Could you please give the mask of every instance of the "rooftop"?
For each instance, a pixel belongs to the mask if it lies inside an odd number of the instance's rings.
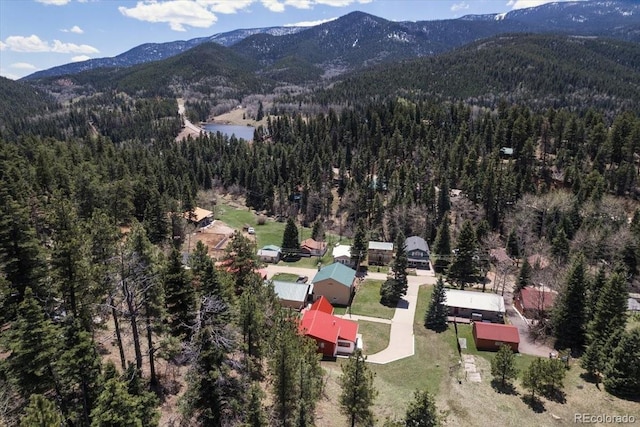
[[[314,284],[320,281],[326,280],[331,278],[349,288],[353,285],[354,278],[355,280],[356,271],[342,264],[338,263],[334,263],[332,264],[321,268],[315,276],[312,281]]]
[[[305,247],[316,250],[320,250],[325,248],[327,244],[326,242],[320,242],[310,238],[307,239],[303,240],[300,245],[301,247]]]
[[[421,250],[429,253],[429,248],[427,243],[422,237],[418,236],[411,236],[405,239],[405,251]]]
[[[523,308],[531,309],[548,310],[553,307],[553,306],[557,293],[550,290],[543,290],[532,287],[525,287],[520,292],[520,296]]]
[[[508,325],[495,323],[475,322],[474,327],[476,332],[475,336],[479,339],[481,339],[502,342],[515,343],[520,343],[518,328],[512,325]]]
[[[341,257],[350,257],[351,255],[351,246],[349,245],[339,245],[333,248],[332,254],[334,258]]]
[[[358,326],[357,322],[346,320],[318,310],[307,310],[303,316],[300,325],[300,330],[309,336],[333,343],[337,343],[338,339],[347,340],[353,342],[357,341],[357,336]]]
[[[274,289],[277,296],[281,299],[290,301],[294,301],[304,303],[307,299],[309,292],[309,284],[301,284],[292,282],[278,281],[273,281]]]
[[[190,220],[197,222],[199,222],[208,217],[213,217],[213,212],[196,206],[192,212],[184,212],[183,215],[184,218]]]
[[[446,299],[447,306],[488,311],[505,313],[504,297],[496,294],[457,290],[445,289]]]
[[[385,242],[369,241],[368,245],[368,249],[371,250],[376,250],[393,251],[394,245],[392,242]]]

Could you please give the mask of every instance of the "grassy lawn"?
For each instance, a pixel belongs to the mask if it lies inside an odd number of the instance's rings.
[[[373,407],[377,420],[376,425],[381,426],[386,418],[399,419],[403,416],[415,390],[427,389],[436,396],[436,404],[441,415],[446,417],[446,425],[485,426],[490,423],[500,425],[517,425],[527,427],[573,425],[575,413],[635,415],[636,419],[640,418],[640,406],[635,402],[618,399],[596,388],[594,384],[585,382],[580,375],[583,371],[577,361],[573,361],[565,380],[566,403],[561,403],[543,399],[544,412],[535,413],[521,398],[529,393],[522,387],[519,378],[514,383],[517,393],[513,395],[497,393],[491,386],[490,361],[496,353],[478,351],[474,346],[469,325],[458,325],[459,335],[467,338],[468,348],[463,352],[475,355],[477,369],[481,375],[482,383],[472,383],[465,380],[463,371],[459,368],[454,328],[438,334],[424,328],[423,321],[432,290],[432,286],[421,286],[414,325],[416,355],[385,365],[370,364],[369,368],[375,373],[375,385],[379,393]],[[325,396],[318,406],[317,426],[347,425],[345,418],[339,413],[338,400],[340,392],[338,381],[344,359],[339,359],[335,362],[322,362],[326,372]],[[517,368],[524,369],[535,357],[524,355],[516,357]]]
[[[295,282],[298,278],[298,275],[294,274],[286,273],[276,273],[272,278],[273,281]]]
[[[281,246],[286,222],[277,222],[269,217],[264,225],[257,225],[258,216],[247,208],[241,209],[221,203],[216,206],[215,213],[215,218],[220,220],[233,228],[241,230],[245,224],[255,227],[256,233],[256,244],[257,248],[261,248],[267,245],[272,245]],[[339,236],[327,233],[327,238],[328,248],[327,253],[321,258],[322,266],[333,263],[332,252],[333,245],[341,238]],[[302,258],[298,261],[294,262],[288,262],[280,261],[284,265],[288,265],[293,267],[316,268],[318,263],[318,257],[312,257],[308,258]],[[299,227],[300,241],[311,237],[312,229],[307,227]],[[349,244],[349,239],[342,238],[341,244]]]
[[[395,312],[395,308],[387,307],[380,303],[380,288],[383,282],[380,280],[371,280],[367,279],[359,286],[354,297],[351,308],[351,313],[357,315],[363,315],[387,319],[393,318]]]
[[[359,320],[358,323],[359,327],[358,331],[362,334],[364,346],[363,351],[365,355],[375,354],[387,348],[389,343],[391,325],[389,324]]]

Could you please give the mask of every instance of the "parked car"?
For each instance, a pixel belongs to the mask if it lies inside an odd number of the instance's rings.
[[[253,234],[251,235],[255,234],[255,228],[253,227],[248,227],[247,231],[248,233],[249,234]]]

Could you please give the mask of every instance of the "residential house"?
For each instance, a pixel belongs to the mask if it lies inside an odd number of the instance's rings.
[[[354,286],[356,271],[340,263],[334,263],[320,269],[313,279],[312,282],[314,286],[313,292],[315,297],[324,296],[332,305],[341,305],[345,306],[349,304],[354,290]]]
[[[301,251],[301,256],[306,257],[320,257],[324,256],[327,250],[327,242],[320,242],[310,238],[309,239],[303,240],[300,245]]]
[[[487,320],[492,322],[503,323],[505,311],[504,297],[493,293],[488,293],[448,289],[445,289],[446,303],[449,310],[449,316],[460,317],[466,318],[475,321],[482,321]]]
[[[257,255],[260,261],[268,263],[277,263],[280,261],[282,253],[281,248],[275,245],[267,245],[257,251]]]
[[[191,211],[184,212],[182,216],[188,221],[196,226],[196,228],[203,228],[213,223],[214,217],[214,212],[198,207],[196,207]]]
[[[301,311],[306,305],[310,294],[311,284],[302,284],[294,282],[279,281],[275,280],[273,283],[275,293],[279,299],[282,306],[291,309]]]
[[[472,333],[476,347],[479,350],[498,351],[501,345],[509,345],[514,352],[518,352],[519,342],[520,341],[518,328],[512,325],[499,324],[495,323],[474,322],[472,328]]]
[[[553,306],[557,293],[548,289],[532,287],[525,287],[514,294],[513,303],[516,309],[525,317],[531,319],[539,319],[548,317]]]
[[[339,354],[347,355],[352,353],[357,346],[358,324],[359,323],[338,317],[333,315],[333,308],[326,298],[320,297],[309,309],[304,312],[299,327],[301,333],[314,339],[318,345],[318,349],[324,356],[333,357]]]
[[[633,312],[640,312],[640,302],[634,298],[630,297],[628,299],[628,311]]]
[[[333,248],[332,254],[334,262],[339,263],[352,268],[354,264],[351,258],[351,245],[338,245]]]
[[[405,250],[407,257],[407,266],[411,268],[430,269],[430,260],[429,262],[430,254],[428,244],[424,239],[418,236],[411,236],[405,239]]]
[[[368,265],[388,265],[391,261],[393,257],[394,245],[392,242],[384,242],[370,241],[368,244]]]

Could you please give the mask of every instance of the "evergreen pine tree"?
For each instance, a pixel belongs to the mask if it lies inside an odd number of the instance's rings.
[[[356,349],[350,357],[347,362],[342,365],[342,374],[339,379],[341,390],[339,398],[340,411],[347,416],[351,427],[358,425],[367,426],[373,425],[374,417],[371,407],[378,393],[374,386],[374,374],[371,372],[366,364],[366,359],[362,354],[361,349]]]
[[[230,272],[235,281],[235,291],[238,295],[242,293],[247,285],[257,273],[256,272],[259,267],[256,251],[255,244],[241,233],[236,230],[231,238],[230,242],[225,249],[225,253],[224,262],[228,271]]]
[[[351,262],[355,267],[357,271],[360,263],[366,258],[368,246],[366,231],[366,225],[364,219],[360,218],[357,223],[353,241],[350,254],[351,256]]]
[[[502,388],[506,387],[508,380],[515,378],[517,375],[517,370],[515,366],[515,356],[510,346],[504,344],[500,346],[499,350],[491,361],[491,374],[493,375],[494,379],[499,381]]]
[[[524,258],[516,282],[516,287],[515,292],[519,291],[523,289],[531,283],[531,279],[533,271],[531,266],[527,258]]]
[[[229,327],[230,307],[216,295],[208,295],[203,298],[198,322],[190,346],[190,353],[192,357],[192,362],[186,377],[187,383],[187,390],[180,400],[181,411],[189,421],[189,425],[219,427],[240,418],[240,404],[244,391],[239,381],[240,377],[239,373],[234,371],[233,367],[238,365],[230,359],[230,355],[236,350],[236,335],[233,329]]]
[[[312,233],[311,238],[315,240],[316,241],[324,241],[325,239],[325,233],[324,226],[321,220],[319,219],[313,223]]]
[[[41,307],[35,298],[30,288],[26,288],[24,299],[18,307],[17,317],[8,333],[8,349],[11,353],[6,360],[8,374],[23,397],[26,398],[35,393],[44,393],[52,389],[55,384],[53,366],[58,354],[58,331],[51,321],[45,317]]]
[[[434,269],[436,273],[443,273],[447,268],[450,262],[449,259],[452,253],[451,248],[450,223],[448,215],[445,215],[443,218],[437,231],[434,247],[433,249],[435,257],[434,264]]]
[[[405,296],[408,288],[407,269],[408,263],[408,259],[405,246],[405,233],[399,232],[395,240],[395,247],[396,249],[395,256],[392,263],[392,269],[396,283],[394,294],[394,298],[397,298],[396,301]]]
[[[476,280],[477,272],[477,266],[474,258],[476,254],[477,245],[475,237],[475,233],[471,222],[467,220],[463,225],[456,245],[454,261],[449,267],[448,272],[448,276],[451,280],[460,284],[461,289],[464,289],[465,284]]]
[[[115,377],[107,380],[104,385],[100,393],[95,406],[91,414],[91,427],[115,427],[120,426],[139,427],[157,425],[157,419],[155,423],[150,420],[143,420],[139,411],[139,400],[128,392],[126,384],[119,378]]]
[[[7,289],[7,294],[2,297],[5,304],[0,313],[0,319],[7,321],[15,319],[19,304],[24,298],[27,287],[32,289],[33,294],[37,295],[39,299],[44,300],[50,299],[49,292],[43,286],[46,273],[46,263],[33,226],[29,222],[28,210],[9,196],[0,198],[0,262],[6,279],[10,285]]]
[[[515,230],[516,229],[512,229],[508,235],[506,243],[506,251],[508,255],[512,258],[520,258],[520,249],[517,236]]]
[[[90,333],[82,329],[77,319],[66,327],[64,349],[55,365],[59,380],[58,390],[64,403],[67,421],[77,425],[89,425],[91,411],[96,401],[100,387],[100,380],[101,360]]]
[[[536,394],[541,394],[544,390],[544,359],[536,358],[529,364],[528,368],[523,371],[522,382],[523,387],[531,392],[531,398],[532,400],[536,398]]]
[[[551,251],[554,257],[562,262],[566,261],[570,250],[570,243],[563,228],[561,228],[557,231],[556,235],[552,241]]]
[[[637,327],[631,330],[623,332],[622,336],[618,344],[613,350],[610,358],[607,362],[604,373],[604,378],[603,382],[606,390],[611,393],[618,396],[630,398],[640,396],[640,328]]]
[[[286,224],[283,235],[282,247],[283,259],[295,259],[300,257],[300,246],[298,230],[293,218],[294,217],[289,217]]]
[[[248,427],[266,427],[269,425],[266,413],[263,406],[263,401],[265,394],[259,383],[255,382],[250,386],[246,405],[245,416],[245,425]]]
[[[434,287],[428,310],[425,316],[425,326],[437,332],[441,332],[447,329],[448,325],[447,316],[448,318],[448,308],[446,305],[446,296],[443,278],[439,277],[435,286]]]
[[[567,348],[577,352],[581,351],[585,342],[585,332],[586,327],[585,322],[586,317],[585,312],[587,279],[585,273],[584,258],[580,255],[575,258],[571,267],[568,273],[565,285],[562,291],[556,299],[552,316],[552,323],[555,339],[556,337],[556,348],[562,349]]]
[[[184,268],[182,264],[181,254],[177,249],[173,248],[168,260],[163,279],[164,283],[165,297],[165,302],[169,320],[168,324],[173,335],[181,337],[186,340],[190,338],[195,320],[196,303],[195,302],[195,291],[193,287],[188,273]]]
[[[593,318],[587,325],[587,348],[584,355],[581,360],[582,365],[590,374],[595,375],[599,372],[603,372],[605,360],[601,357],[607,341],[615,331],[623,329],[626,321],[628,287],[624,276],[619,273],[613,273],[606,282],[600,293],[599,298],[596,304]]]
[[[25,410],[25,415],[20,420],[20,427],[61,427],[63,419],[61,414],[55,404],[40,394],[32,394],[29,399],[29,403]]]
[[[414,394],[414,400],[409,405],[406,412],[404,423],[405,427],[437,427],[441,425],[440,420],[438,416],[434,398],[428,391],[424,390],[425,391],[416,391]]]

